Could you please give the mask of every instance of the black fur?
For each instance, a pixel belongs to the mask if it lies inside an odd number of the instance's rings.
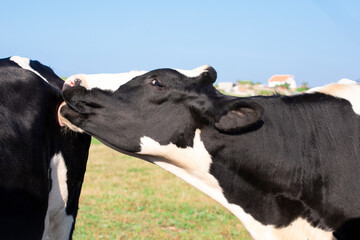
[[[41,239],[44,229],[45,216],[47,209],[49,192],[52,187],[49,168],[50,160],[56,153],[62,153],[68,170],[67,175],[67,184],[69,193],[66,212],[76,218],[78,206],[78,201],[85,171],[90,141],[90,136],[62,130],[57,122],[57,108],[62,101],[61,89],[63,82],[51,69],[36,61],[31,61],[30,66],[48,80],[49,84],[34,73],[19,66],[8,58],[0,60],[0,209],[0,239]]]

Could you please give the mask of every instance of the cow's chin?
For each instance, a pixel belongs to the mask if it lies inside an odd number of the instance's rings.
[[[58,120],[59,124],[61,127],[65,127],[73,131],[82,133],[85,131],[83,130],[72,123],[69,119],[76,119],[76,117],[80,117],[80,114],[75,111],[68,106],[64,101],[59,107],[58,110]]]

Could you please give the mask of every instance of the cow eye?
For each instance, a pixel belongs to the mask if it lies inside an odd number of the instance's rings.
[[[161,82],[156,79],[153,79],[151,82],[152,85],[159,88],[163,88],[164,86],[160,83]]]

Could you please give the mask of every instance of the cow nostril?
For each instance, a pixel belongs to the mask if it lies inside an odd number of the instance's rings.
[[[75,75],[71,76],[66,80],[62,90],[64,91],[66,89],[76,86],[81,86],[85,87],[85,82],[87,82],[82,79],[82,76],[75,76],[77,75],[73,76]]]
[[[84,76],[85,75],[79,74],[75,74],[77,75],[73,75],[67,78],[64,85],[63,86],[63,90],[67,89],[71,87],[78,86],[82,86],[86,88],[87,88],[87,82]]]
[[[74,86],[72,82],[67,81],[67,82],[64,83],[62,90],[63,91]]]
[[[76,78],[74,81],[72,86],[80,86],[82,82],[79,78]]]

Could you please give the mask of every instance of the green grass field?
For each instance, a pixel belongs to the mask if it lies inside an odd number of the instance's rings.
[[[80,200],[79,209],[74,235],[74,239],[131,239],[138,240],[145,239],[149,240],[176,239],[251,239],[242,225],[230,212],[208,197],[176,177],[154,165],[134,158],[123,155],[93,141],[91,148],[84,182]]]

